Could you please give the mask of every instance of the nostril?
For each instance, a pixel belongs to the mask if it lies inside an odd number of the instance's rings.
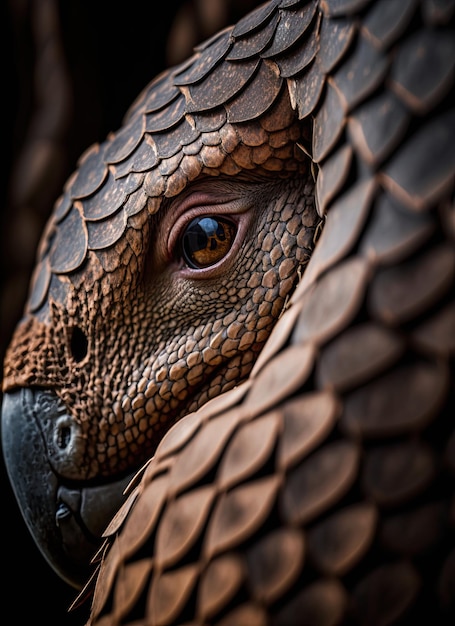
[[[79,362],[84,359],[87,354],[88,348],[88,342],[87,338],[85,334],[79,327],[76,326],[71,329],[70,347],[71,353],[75,361]]]
[[[59,448],[63,450],[67,448],[71,440],[71,428],[68,426],[62,426],[58,429],[57,440],[57,444]]]

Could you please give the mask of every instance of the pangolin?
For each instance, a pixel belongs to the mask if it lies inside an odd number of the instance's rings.
[[[121,128],[84,153],[58,200],[41,239],[26,309],[13,334],[3,366],[2,448],[9,475],[26,523],[47,560],[63,579],[80,590],[77,602],[90,602],[87,626],[148,624],[296,625],[453,623],[455,616],[454,480],[455,226],[454,222],[455,114],[454,106],[455,2],[432,0],[270,0],[195,48],[189,60],[168,69],[149,83],[130,108]]]

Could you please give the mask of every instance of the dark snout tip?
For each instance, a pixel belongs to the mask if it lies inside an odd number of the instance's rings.
[[[87,480],[80,460],[84,458],[86,438],[82,437],[75,422],[57,397],[52,391],[37,389],[20,389],[4,395],[1,418],[1,441],[6,470],[22,515],[31,534],[44,557],[60,577],[72,586],[80,589],[86,582],[92,572],[92,558],[101,544],[104,530],[125,499],[124,491],[137,469],[126,475],[96,480]]]
[[[35,398],[30,390],[21,389],[3,394],[1,412],[1,443],[5,466],[14,494],[27,527],[43,556],[60,577],[71,586],[79,589],[87,578],[89,572],[88,563],[97,546],[90,545],[90,555],[85,554],[85,565],[73,561],[66,552],[62,535],[57,525],[59,509],[58,495],[59,481],[49,462],[45,441],[38,422],[34,414]],[[79,553],[84,554],[85,537],[79,546]]]

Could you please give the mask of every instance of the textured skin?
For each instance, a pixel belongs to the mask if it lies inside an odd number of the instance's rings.
[[[92,595],[90,625],[139,624],[353,624],[453,623],[455,616],[454,481],[455,224],[453,207],[455,118],[453,95],[455,48],[453,2],[362,0],[303,2],[270,2],[197,50],[193,59],[159,77],[133,105],[123,130],[86,154],[57,206],[43,242],[26,315],[15,334],[6,359],[4,389],[51,385],[81,429],[83,444],[70,471],[85,479],[134,467],[154,454],[129,489],[127,500],[107,528],[96,574],[80,596]],[[173,302],[160,245],[150,247],[169,226],[193,180],[197,188],[241,196],[242,206],[267,207],[253,213],[254,235],[229,271],[178,297],[179,311],[168,313]],[[308,259],[318,219],[311,203],[313,172],[317,211],[327,217],[313,255],[296,289],[300,268]],[[202,354],[203,374],[194,374],[195,355]],[[261,183],[251,189],[250,174]]]
[[[161,79],[162,87],[135,106],[125,127],[102,146],[92,148],[81,159],[80,170],[69,182],[49,224],[42,244],[25,319],[19,326],[5,360],[4,390],[30,386],[53,387],[79,424],[84,449],[79,452],[73,478],[86,478],[121,471],[148,458],[163,430],[175,420],[246,377],[310,254],[318,217],[314,207],[312,178],[304,155],[294,142],[303,140],[302,131],[290,112],[287,92],[273,91],[273,106],[255,125],[226,124],[226,114],[210,112],[197,121],[195,116],[184,117],[184,96],[170,86],[170,75]],[[201,205],[213,206],[220,196],[232,205],[231,214],[252,214],[250,207],[271,202],[270,211],[251,216],[241,228],[263,234],[244,244],[239,260],[196,281],[188,272],[174,278],[180,268],[169,266],[170,253],[163,244],[174,213],[183,214],[185,196],[186,214],[194,206],[197,191],[207,194],[199,199]],[[169,107],[150,113],[163,96]],[[96,443],[107,443],[106,455],[98,455]],[[204,186],[193,185],[185,195],[185,186],[196,179],[204,181]],[[144,252],[160,241],[148,256]],[[144,127],[157,134],[142,134]],[[30,343],[41,345],[30,352]],[[148,332],[154,323],[157,331]],[[229,180],[235,175],[235,187]]]

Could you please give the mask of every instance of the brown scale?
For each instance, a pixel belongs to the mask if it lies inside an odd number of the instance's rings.
[[[332,504],[336,502],[347,492],[354,482],[359,462],[359,451],[357,446],[349,441],[336,441],[312,453],[308,458],[304,457],[297,467],[289,471],[285,485],[282,490],[280,503],[281,513],[284,520],[292,524],[300,525],[312,521]]]
[[[335,339],[322,350],[316,372],[318,386],[325,388],[332,388],[338,391],[343,391],[360,384],[394,364],[405,349],[401,338],[387,329],[372,323],[363,325],[351,327]]]
[[[297,578],[300,573],[306,550],[305,541],[302,535],[298,530],[285,527],[274,531],[254,542],[249,547],[246,553],[247,574],[253,597],[259,602],[271,604],[287,590]]]
[[[392,563],[381,566],[374,570],[357,585],[353,592],[352,605],[358,621],[365,624],[386,624],[395,623],[402,618],[409,606],[418,596],[421,591],[421,582],[417,573],[411,564],[403,559]]]
[[[356,185],[346,194],[337,199],[331,206],[331,219],[324,227],[316,248],[312,257],[314,261],[308,268],[298,288],[295,298],[322,272],[336,261],[340,261],[350,250],[356,242],[360,231],[366,221],[375,189],[374,181],[368,180]],[[333,173],[332,162],[328,173],[330,177]]]
[[[160,130],[149,140],[151,152],[160,155],[159,165],[145,175],[144,188],[158,199],[149,210],[160,211],[161,197],[172,198],[189,180],[212,167],[217,174],[262,165],[274,173],[278,161],[263,152],[271,146],[293,170],[296,152],[309,153],[315,167],[317,203],[325,218],[324,229],[301,281],[289,298],[247,380],[205,404],[176,423],[163,437],[152,457],[133,481],[126,501],[104,533],[105,541],[95,560],[99,567],[80,595],[92,595],[89,626],[132,624],[304,625],[323,626],[351,623],[372,626],[415,623],[420,619],[441,624],[454,615],[453,489],[455,448],[449,392],[454,382],[454,234],[442,215],[453,194],[455,126],[449,93],[453,90],[454,3],[445,9],[438,2],[411,0],[399,4],[367,0],[328,0],[310,3],[285,0],[263,4],[231,29],[196,49],[194,57],[147,88],[132,109],[126,129],[111,140],[107,170],[131,160],[138,172],[124,165],[121,178],[139,174],[145,157],[135,155],[147,130],[137,119],[149,115]],[[63,272],[75,270],[88,248],[83,214],[75,203],[57,225],[58,229],[70,218],[78,225],[79,247],[67,262],[53,253]],[[194,119],[214,120],[219,107],[237,121],[217,143],[211,134],[204,147]],[[52,287],[44,249],[34,306],[39,307]],[[312,137],[296,136],[293,117],[314,123]],[[100,194],[108,193],[108,176],[95,167],[94,179]],[[244,95],[256,93],[257,109],[248,111]],[[180,133],[185,146],[184,157],[175,159]],[[301,67],[291,56],[312,51]],[[257,140],[265,130],[268,141]]]
[[[346,610],[348,600],[346,592],[342,585],[332,577],[328,577],[309,584],[304,587],[271,617],[270,623],[274,626],[285,626],[300,620],[300,623],[317,626],[332,626],[341,623]]]
[[[327,575],[341,576],[352,568],[365,554],[369,548],[374,534],[376,523],[376,511],[374,506],[365,503],[352,505],[345,507],[321,521],[311,528],[308,533],[308,548],[309,556],[318,570]]]

